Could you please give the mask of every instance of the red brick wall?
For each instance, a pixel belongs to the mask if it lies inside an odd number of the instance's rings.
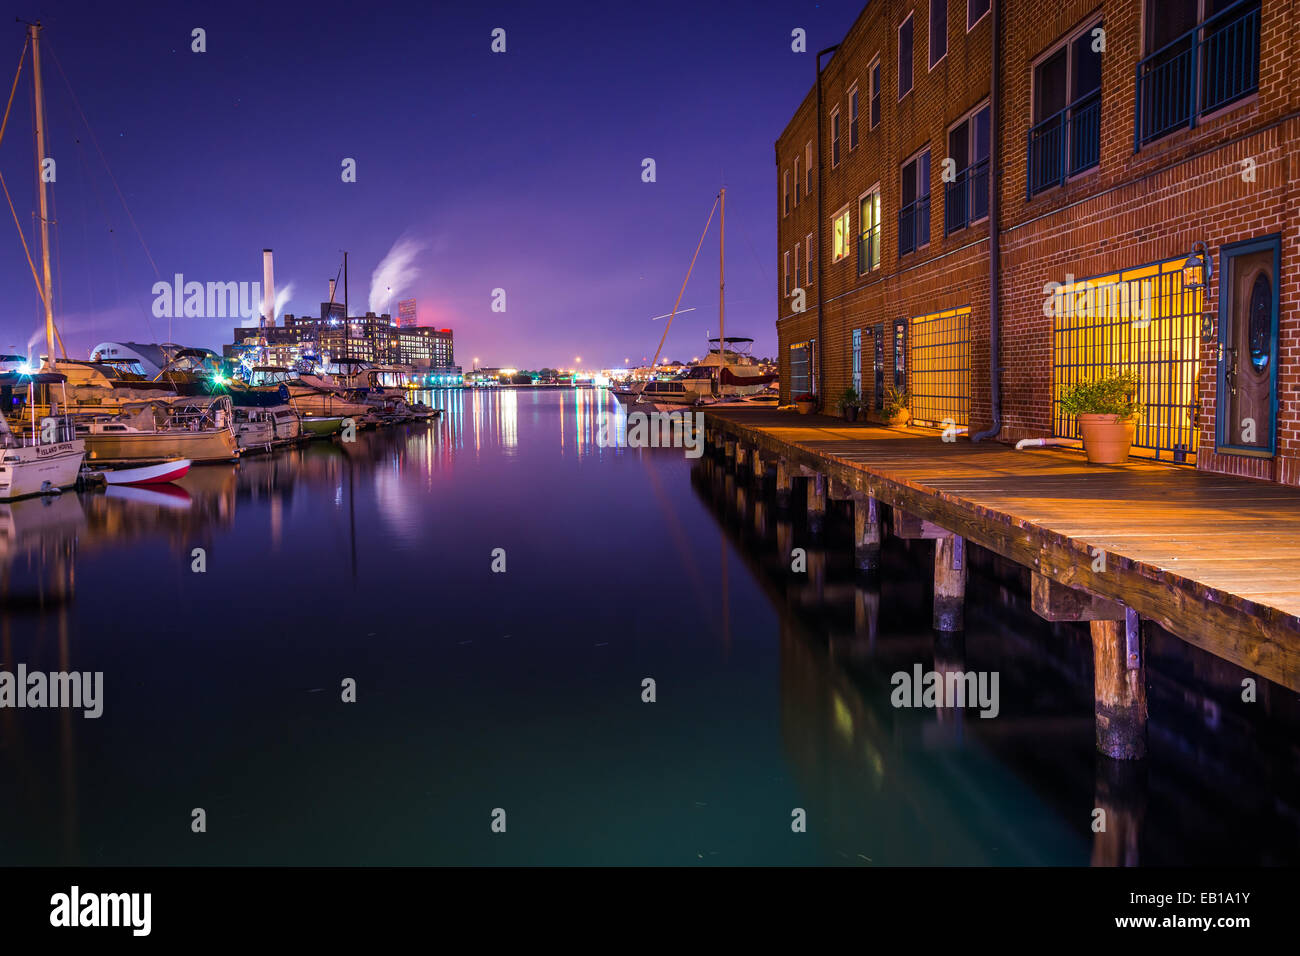
[[[1134,151],[1135,71],[1142,53],[1142,0],[1013,4],[1003,0],[1000,180],[1003,441],[1051,434],[1052,320],[1043,314],[1044,286],[1186,255],[1196,240],[1207,242],[1217,267],[1206,301],[1217,312],[1222,246],[1240,240],[1282,234],[1277,460],[1214,454],[1217,346],[1204,342],[1200,371],[1200,468],[1300,484],[1300,282],[1295,267],[1300,249],[1300,228],[1291,212],[1300,128],[1300,72],[1291,66],[1300,50],[1300,0],[1264,0],[1262,21],[1259,93],[1199,123]],[[823,73],[824,118],[840,103],[847,138],[847,90],[856,79],[862,91],[862,143],[834,171],[829,166],[829,122],[823,118],[823,343],[826,378],[821,393],[832,402],[850,381],[851,330],[963,305],[971,305],[971,430],[990,424],[987,228],[981,224],[944,237],[941,171],[948,127],[989,94],[992,16],[966,33],[964,2],[949,0],[949,55],[932,71],[928,70],[928,1],[885,0],[866,7]],[[1098,15],[1107,34],[1103,60],[1100,165],[1062,186],[1026,199],[1026,146],[1030,123],[1033,60]],[[846,202],[853,203],[852,230],[858,232],[857,197],[877,180],[882,186],[883,251],[880,271],[859,278],[855,257],[830,264],[830,217]],[[931,148],[931,246],[899,258],[897,240],[901,164],[925,143]],[[815,89],[807,97],[776,144],[778,179],[815,128]],[[778,293],[778,333],[783,361],[788,343],[816,335],[816,282],[809,284],[808,313],[791,317],[789,300]],[[900,103],[897,96],[896,29],[909,10],[915,15],[914,90]],[[778,255],[815,228],[815,193],[788,220],[778,216]],[[867,66],[878,52],[883,66],[882,122],[875,131],[868,130]],[[1243,182],[1241,160],[1255,160],[1255,182]],[[871,356],[863,354],[863,383],[869,385]]]

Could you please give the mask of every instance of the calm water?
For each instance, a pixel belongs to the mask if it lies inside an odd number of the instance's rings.
[[[887,542],[883,582],[867,588],[853,582],[842,514],[816,540],[707,460],[691,462],[680,451],[602,449],[596,441],[601,420],[622,415],[612,398],[594,391],[435,392],[442,422],[361,434],[354,445],[322,443],[191,472],[175,490],[92,493],[0,506],[0,658],[5,669],[103,671],[105,712],[97,721],[57,710],[0,709],[0,864],[896,864],[1293,863],[1300,859],[1295,696],[1266,685],[1253,708],[1235,701],[1236,670],[1168,639],[1150,639],[1152,758],[1140,773],[1120,773],[1093,754],[1090,651],[1085,630],[1042,623],[1030,611],[1020,572],[975,553],[964,638],[939,638],[929,629],[929,542]],[[893,709],[889,675],[914,665],[1000,671],[1001,715],[982,721],[974,712]],[[810,575],[791,575],[781,549],[810,548]],[[1091,833],[1092,809],[1106,807],[1113,821],[1108,837]],[[193,809],[206,810],[207,833],[190,832]],[[793,809],[807,811],[807,833],[791,832]],[[506,834],[490,831],[494,808],[506,810]],[[192,571],[192,549],[206,550],[206,573]],[[356,703],[340,700],[345,678],[356,680]],[[657,702],[641,701],[645,677],[656,681]],[[493,550],[505,549],[506,573],[492,573]]]

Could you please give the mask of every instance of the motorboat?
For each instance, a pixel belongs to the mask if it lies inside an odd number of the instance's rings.
[[[252,369],[248,381],[251,386],[277,386],[283,384],[288,392],[288,404],[303,417],[352,418],[359,423],[373,421],[376,417],[373,407],[350,396],[345,388],[334,382],[328,377],[313,373],[302,373],[282,366],[259,366]]]
[[[275,423],[268,409],[253,407],[234,407],[233,412],[233,426],[241,453],[252,451],[270,451],[275,439]]]
[[[67,416],[47,417],[38,423],[36,416],[35,390],[37,385],[49,388],[55,384],[66,386],[66,377],[56,373],[38,373],[28,376],[10,372],[0,374],[0,396],[5,413],[15,408],[21,414],[24,402],[13,402],[13,389],[23,382],[27,387],[26,407],[30,414],[30,434],[26,436],[12,429],[5,414],[0,414],[0,500],[10,500],[32,495],[54,493],[75,485],[86,453],[85,442],[77,437]]]
[[[202,463],[236,460],[240,452],[229,396],[182,396],[126,404],[116,415],[81,415],[77,417],[77,433],[85,442],[88,461],[102,464],[159,462],[181,458]]]

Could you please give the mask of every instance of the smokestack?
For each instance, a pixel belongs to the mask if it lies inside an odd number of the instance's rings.
[[[332,304],[335,302],[335,297],[336,279],[332,278],[329,281],[329,297],[328,302]]]
[[[275,291],[273,265],[273,253],[271,249],[263,249],[263,267],[264,271],[263,286],[263,297],[262,310],[263,320],[260,324],[264,326],[275,326]]]

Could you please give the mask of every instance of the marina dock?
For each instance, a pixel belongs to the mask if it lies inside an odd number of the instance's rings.
[[[1050,621],[1089,621],[1093,635],[1098,749],[1117,758],[1143,757],[1146,710],[1142,623],[1151,620],[1176,637],[1291,690],[1300,690],[1300,489],[1135,460],[1117,467],[1089,465],[1079,453],[1049,449],[1018,450],[996,442],[944,441],[936,431],[847,423],[840,419],[763,409],[710,409],[705,416],[706,440],[744,475],[774,477],[777,505],[788,504],[794,480],[806,482],[809,518],[821,519],[828,498],[853,501],[857,566],[870,571],[885,529],[881,505],[889,505],[893,535],[936,540],[935,629],[960,629],[965,582],[964,545],[971,542],[1032,570],[1034,611]]]

